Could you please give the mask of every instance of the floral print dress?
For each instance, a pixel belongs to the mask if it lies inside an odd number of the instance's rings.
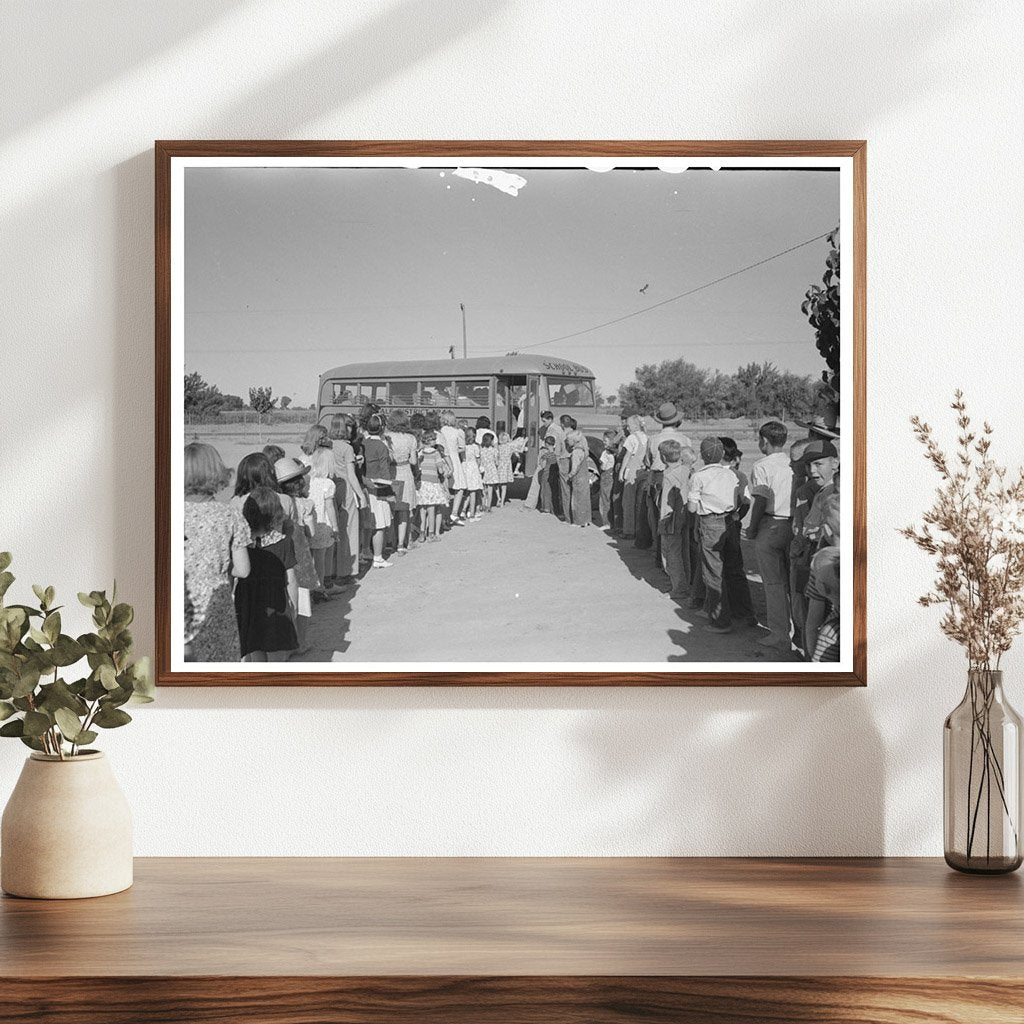
[[[241,657],[237,623],[232,593],[231,550],[233,546],[247,546],[252,542],[249,526],[237,507],[214,501],[202,502],[185,501],[184,511],[185,541],[184,549],[185,577],[185,603],[191,610],[191,618],[186,623],[185,643],[191,646],[188,660],[204,662],[238,662]]]

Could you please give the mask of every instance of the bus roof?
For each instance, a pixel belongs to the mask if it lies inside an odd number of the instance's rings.
[[[339,366],[321,373],[321,380],[332,378],[354,378],[387,379],[397,377],[458,377],[476,375],[518,375],[537,373],[576,377],[594,378],[593,372],[583,365],[551,355],[515,355],[477,357],[462,359],[448,359],[354,363]]]

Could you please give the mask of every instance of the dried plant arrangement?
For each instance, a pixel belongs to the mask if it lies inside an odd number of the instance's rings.
[[[935,440],[931,426],[916,416],[911,419],[914,433],[941,479],[932,506],[923,514],[921,525],[904,527],[902,534],[936,559],[937,576],[931,589],[917,600],[922,606],[943,608],[940,627],[945,635],[963,647],[968,665],[968,686],[962,703],[947,719],[944,732],[946,828],[946,859],[954,868],[972,871],[1014,870],[1020,863],[1019,718],[1003,697],[1000,664],[1024,623],[1024,468],[1013,473],[993,460],[990,453],[993,429],[986,421],[979,431],[973,427],[962,392],[957,389],[952,405],[959,433],[954,454],[948,455]]]

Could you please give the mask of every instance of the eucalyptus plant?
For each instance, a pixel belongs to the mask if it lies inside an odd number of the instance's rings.
[[[154,693],[147,657],[132,661],[132,636],[129,628],[135,615],[131,604],[117,603],[116,581],[109,600],[104,590],[78,594],[78,600],[91,610],[95,631],[73,637],[62,632],[61,605],[55,605],[55,588],[32,585],[38,605],[4,604],[6,594],[15,578],[8,570],[12,560],[10,553],[0,551],[0,722],[0,736],[17,737],[31,749],[64,759],[76,755],[82,746],[93,743],[100,729],[112,729],[128,724],[132,719],[124,705],[152,702]],[[90,669],[85,677],[69,682],[63,677],[84,660]]]

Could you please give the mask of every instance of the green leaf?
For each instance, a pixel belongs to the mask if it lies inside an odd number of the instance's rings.
[[[52,586],[47,586],[44,594],[46,607],[52,609],[54,598],[55,600],[55,588]]]
[[[87,607],[95,607],[98,603],[95,593],[86,594],[80,591],[77,596],[80,603]]]
[[[45,752],[45,748],[40,740],[34,737],[29,737],[22,735],[20,738],[22,743],[36,751]],[[0,729],[0,734],[2,734],[2,729]]]
[[[0,600],[5,595],[7,591],[14,582],[15,578],[11,573],[4,571],[0,573]]]
[[[17,709],[10,702],[4,701],[0,701],[0,721],[4,721],[17,713]]]
[[[86,679],[84,690],[82,694],[83,698],[88,701],[95,701],[105,696],[108,692],[102,684],[96,675],[92,674]]]
[[[64,737],[72,742],[79,742],[79,737],[82,730],[82,721],[74,712],[61,706],[53,713],[56,723]]]
[[[30,711],[25,714],[24,721],[24,735],[32,737],[40,737],[48,731],[52,724],[51,720],[49,715],[36,711]]]
[[[0,609],[0,649],[13,653],[15,648],[20,642],[28,627],[28,616],[23,609],[16,607]]]
[[[28,618],[35,617],[42,619],[46,616],[38,609],[34,607],[20,604],[11,604],[6,607],[10,609],[17,608],[23,611]]]
[[[86,653],[83,647],[74,639],[67,635],[61,634],[54,644],[52,655],[54,665],[62,667],[73,665],[82,659]]]
[[[109,641],[104,638],[92,633],[81,635],[78,639],[78,643],[87,652],[93,654],[109,654],[112,649]],[[91,667],[95,667],[90,660]]]
[[[93,742],[97,738],[98,734],[97,732],[90,730],[86,730],[79,733],[78,737],[75,741],[79,746]]]
[[[117,689],[119,685],[117,679],[115,671],[112,665],[102,664],[97,670],[96,674],[98,679],[106,690],[111,691]]]
[[[46,593],[46,589],[39,585],[33,583],[32,589],[38,600],[43,608],[47,608]]]
[[[37,665],[31,664],[27,664],[22,667],[18,682],[14,686],[12,692],[12,697],[18,697],[22,698],[30,696],[35,690],[39,682],[40,676],[40,671]]]
[[[132,721],[131,715],[117,707],[112,707],[106,704],[100,708],[93,720],[93,724],[101,728],[108,729],[116,728],[127,724]],[[0,733],[2,733],[2,727],[0,727]]]
[[[51,641],[48,636],[39,629],[31,627],[29,631],[29,636],[36,644],[43,645],[49,645]]]
[[[88,705],[78,696],[71,689],[63,679],[58,679],[53,682],[40,687],[39,696],[36,702],[36,708],[54,713],[59,708],[67,709],[80,718],[84,717],[88,712]]]
[[[61,618],[59,612],[53,611],[44,619],[41,629],[50,643],[54,645],[61,632]]]
[[[0,727],[0,737],[20,737],[24,735],[24,723],[23,719],[19,718],[7,722]]]
[[[20,673],[21,661],[13,654],[8,652],[0,651],[0,670],[4,670],[16,674]]]
[[[131,678],[133,690],[132,703],[140,704],[152,702],[155,698],[155,687],[151,674],[150,658],[142,657],[132,664],[127,671]]]
[[[10,552],[2,551],[0,554],[0,571],[6,570],[10,565],[12,561],[12,556]]]
[[[116,628],[120,629],[130,625],[134,618],[134,612],[132,606],[125,603],[121,603],[114,606],[111,616],[110,625]]]

